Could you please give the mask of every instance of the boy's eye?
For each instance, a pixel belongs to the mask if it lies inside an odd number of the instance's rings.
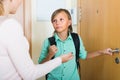
[[[62,17],[60,20],[61,21],[63,21]]]
[[[52,21],[53,23],[57,21],[55,20]]]
[[[60,21],[61,22],[65,21],[64,20],[63,18],[59,18],[61,19],[56,20],[58,19],[54,19],[52,22],[52,23],[56,23]]]

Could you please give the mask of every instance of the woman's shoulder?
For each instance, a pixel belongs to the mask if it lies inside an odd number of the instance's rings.
[[[20,25],[20,23],[18,21],[13,18],[6,18],[3,22],[2,24],[7,25]]]
[[[8,28],[14,28],[14,30],[17,28],[22,28],[21,24],[15,19],[13,18],[7,18],[1,23],[1,27],[2,25],[5,29],[5,27]]]
[[[12,22],[10,21],[15,21],[15,19],[10,17],[4,16],[0,16],[0,22],[1,24],[5,22],[10,22],[8,21]]]
[[[10,42],[15,41],[15,39],[18,39],[24,35],[22,26],[18,23],[20,22],[18,22],[13,18],[8,18],[4,20],[0,25],[0,37],[1,35],[0,39],[2,39],[0,41],[3,40],[3,42],[12,43]]]
[[[17,21],[13,18],[7,18],[1,23],[0,28],[0,33],[4,33],[4,35],[8,35],[9,33],[9,35],[11,34],[14,35],[12,34],[16,35],[20,33],[23,33],[22,27],[18,21]]]

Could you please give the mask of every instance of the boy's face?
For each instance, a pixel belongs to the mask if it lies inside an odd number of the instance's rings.
[[[65,12],[61,12],[57,14],[54,18],[52,22],[54,28],[56,32],[60,33],[66,31],[68,31],[68,28],[71,23],[71,20],[69,20],[67,14]]]

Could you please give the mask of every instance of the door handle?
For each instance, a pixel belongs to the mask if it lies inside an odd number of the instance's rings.
[[[113,50],[112,49],[112,53],[119,53],[120,52],[119,48],[117,48]]]
[[[119,54],[120,50],[119,48],[115,48],[117,49],[112,50],[112,53],[116,53]],[[118,64],[120,63],[120,60],[117,56],[115,59],[115,63]]]

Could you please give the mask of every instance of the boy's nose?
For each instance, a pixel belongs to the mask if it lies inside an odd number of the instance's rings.
[[[57,19],[56,24],[60,24],[60,21],[58,20]]]

